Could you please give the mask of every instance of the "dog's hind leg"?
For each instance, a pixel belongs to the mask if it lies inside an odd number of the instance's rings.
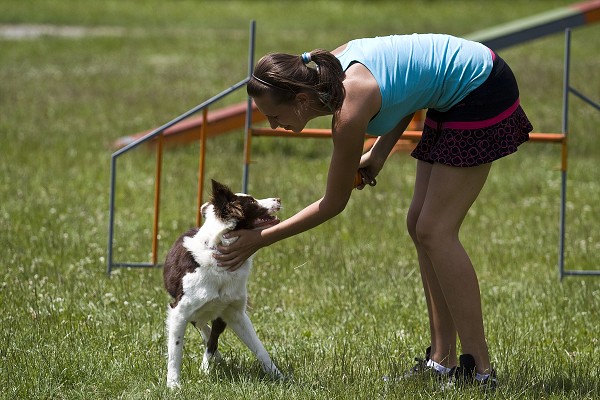
[[[201,335],[203,339],[203,343],[206,350],[211,337],[212,331],[211,326],[210,328],[206,322],[199,323],[196,321],[191,321],[192,325],[198,330]],[[205,352],[201,366],[202,371],[208,374],[209,370],[209,362],[215,360],[213,361],[219,362],[221,359],[219,352],[215,350],[208,358],[206,351]]]
[[[216,353],[218,346],[218,340],[220,336],[224,331],[227,325],[224,320],[219,317],[212,321],[211,333],[209,338],[207,342],[207,351],[212,354]]]
[[[202,368],[207,374],[209,371],[210,362],[214,359],[216,361],[220,361],[220,355],[218,351],[218,340],[220,335],[222,334],[226,327],[226,323],[220,317],[212,321],[212,325],[210,329],[210,334],[206,342],[206,347],[202,363]]]
[[[179,387],[179,381],[182,362],[184,340],[184,336],[187,320],[179,308],[169,309],[167,320],[167,328],[168,340],[167,345],[168,349],[167,372],[167,386],[170,388],[175,388]]]
[[[211,334],[211,329],[206,323],[202,322],[203,323],[199,323],[196,321],[191,321],[190,323],[198,330],[201,335],[203,339],[203,343],[206,345],[207,344]]]
[[[245,312],[236,312],[233,316],[233,318],[228,318],[227,323],[240,339],[255,355],[258,359],[264,371],[275,379],[279,379],[283,378],[283,375],[272,361],[264,346],[258,337],[254,328],[249,318]]]

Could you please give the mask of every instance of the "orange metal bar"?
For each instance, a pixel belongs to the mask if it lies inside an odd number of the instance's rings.
[[[268,136],[296,138],[323,138],[331,136],[331,129],[305,129],[300,133],[294,133],[280,128],[276,129],[264,128],[251,128],[250,131],[251,135],[256,136]]]
[[[253,128],[250,130],[252,135],[257,136],[274,136],[279,137],[302,138],[325,138],[331,136],[331,129],[305,129],[300,133],[293,133],[279,128],[274,130],[269,128]],[[405,131],[402,136],[402,139],[419,140],[421,136],[421,131]],[[366,138],[372,138],[376,136],[365,135]]]
[[[274,130],[267,128],[251,128],[251,134],[255,136],[271,136],[297,138],[325,138],[331,136],[331,129],[306,129],[299,133],[289,133],[291,132],[279,128]],[[565,135],[561,133],[530,133],[530,141],[535,142],[555,142],[559,143],[565,141]],[[410,130],[406,130],[401,137],[401,140],[407,140],[416,141],[420,140],[423,131]],[[370,138],[375,137],[370,135],[365,135],[365,137]]]
[[[202,123],[200,131],[200,148],[199,165],[198,182],[197,201],[197,205],[196,226],[201,226],[202,220],[201,207],[203,203],[204,170],[205,166],[206,144],[207,128],[208,109],[204,108],[202,115]]]
[[[157,265],[158,249],[159,223],[160,205],[161,182],[162,168],[163,140],[163,135],[162,133],[158,135],[158,139],[156,161],[155,186],[154,205],[153,233],[152,240],[152,264]]]
[[[530,141],[535,142],[549,142],[560,143],[567,139],[566,138],[565,134],[561,133],[529,133]]]

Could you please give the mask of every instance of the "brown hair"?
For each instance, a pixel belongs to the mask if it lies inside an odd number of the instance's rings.
[[[282,53],[273,53],[265,55],[257,63],[252,77],[247,85],[247,94],[252,97],[259,97],[264,94],[269,93],[277,103],[291,102],[297,93],[304,92],[313,92],[323,104],[335,113],[340,109],[344,99],[345,93],[343,82],[345,75],[339,60],[327,50],[318,49],[310,52],[310,60],[315,63],[315,67],[305,63],[301,56]]]

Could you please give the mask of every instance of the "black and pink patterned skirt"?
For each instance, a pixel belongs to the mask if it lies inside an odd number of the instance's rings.
[[[448,111],[442,112],[432,109],[427,111],[422,137],[412,153],[414,158],[431,163],[438,163],[459,167],[470,167],[492,162],[517,151],[518,146],[527,141],[533,128],[520,104],[518,87],[514,76],[509,67],[499,56],[495,55],[493,68],[487,80]]]

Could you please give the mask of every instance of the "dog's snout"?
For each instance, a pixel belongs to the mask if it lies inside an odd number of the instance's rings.
[[[281,211],[281,199],[279,198],[270,198],[269,200],[269,204],[265,206],[269,211],[269,213],[271,213],[278,212],[280,209]]]

